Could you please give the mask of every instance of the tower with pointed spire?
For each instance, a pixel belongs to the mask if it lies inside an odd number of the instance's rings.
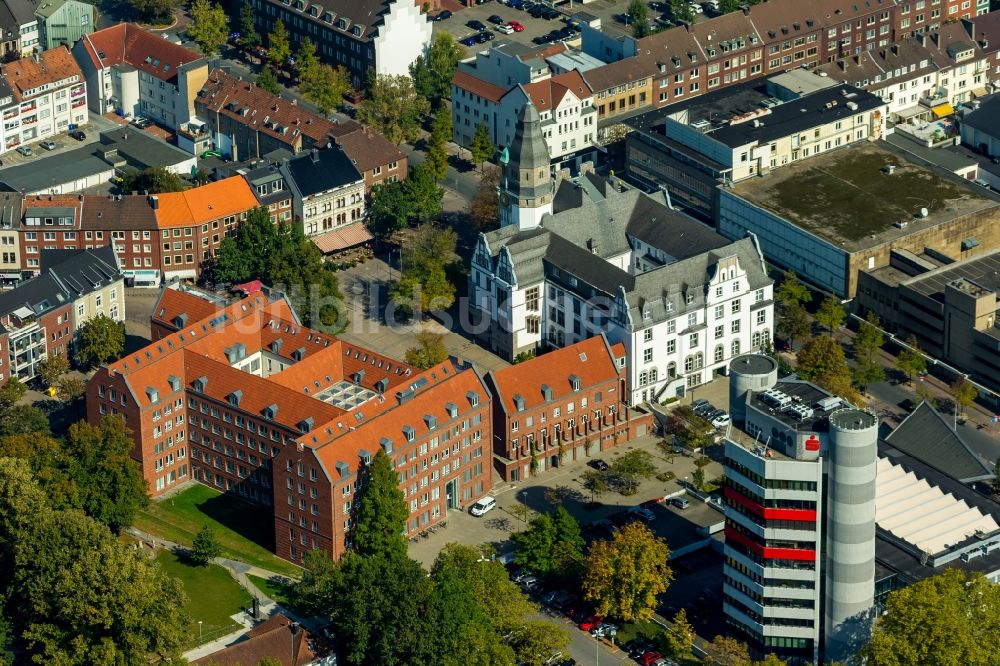
[[[506,153],[507,160],[503,165],[500,186],[500,221],[502,227],[516,225],[521,229],[531,229],[540,226],[543,215],[552,213],[554,189],[550,168],[550,156],[542,133],[540,115],[530,100],[520,111],[514,138]]]

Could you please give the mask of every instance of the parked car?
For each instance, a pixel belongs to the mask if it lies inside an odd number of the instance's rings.
[[[693,410],[696,415],[703,418],[708,414],[718,411],[711,403],[707,401],[703,401],[693,407]]]
[[[510,21],[507,25],[515,31],[513,32],[520,32],[524,31],[524,26],[517,21]]]
[[[644,666],[653,666],[656,661],[662,658],[662,654],[654,650],[649,650],[641,655],[640,659],[638,661]]]
[[[495,25],[501,25],[505,24],[505,20],[498,15],[491,15],[487,20]]]
[[[476,41],[479,43],[484,43],[495,39],[495,35],[493,32],[484,30],[476,35]]]
[[[86,138],[86,133],[82,130],[73,130],[69,132],[69,136],[74,139],[80,141],[84,141]]]
[[[474,516],[479,517],[496,507],[496,500],[492,497],[487,496],[475,502],[469,509],[470,514]]]
[[[700,398],[693,401],[691,405],[692,409],[696,412],[700,409],[709,406],[710,402],[706,399]]]
[[[628,509],[628,513],[632,514],[638,517],[646,523],[652,523],[655,519],[655,515],[649,508],[641,506],[633,506]]]
[[[514,28],[509,25],[498,25],[494,30],[503,34],[511,34],[515,32]]]
[[[452,17],[452,12],[448,10],[443,10],[434,17],[434,21],[441,21],[446,20]]]
[[[526,591],[530,591],[534,589],[539,586],[539,581],[537,577],[532,574],[527,575],[520,582],[521,587]]]
[[[717,414],[710,421],[713,426],[717,428],[722,428],[728,426],[730,422],[730,417],[727,413],[723,412],[721,414]]]
[[[29,157],[33,155],[33,152],[30,146],[20,146],[16,149],[19,154],[25,157]]]
[[[606,462],[601,459],[593,459],[586,464],[591,467],[599,471],[606,471],[610,469],[610,466]]]
[[[675,497],[670,499],[670,503],[677,508],[682,509],[687,509],[690,505],[690,501],[685,498],[681,497]]]
[[[590,631],[601,624],[603,622],[603,618],[595,615],[591,615],[580,622],[578,626],[581,630],[586,631]]]
[[[460,39],[459,43],[469,47],[477,45],[477,40],[475,35],[472,36],[470,36]]]
[[[57,149],[57,144],[53,141],[49,140],[45,140],[39,143],[41,148],[51,151]]]
[[[466,24],[471,30],[481,31],[486,29],[486,25],[481,22],[482,21],[476,20],[469,20]]]
[[[589,632],[596,638],[600,638],[602,637],[611,638],[617,635],[617,626],[609,623],[601,623]]]

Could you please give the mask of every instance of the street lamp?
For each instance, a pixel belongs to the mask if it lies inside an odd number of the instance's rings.
[[[202,637],[202,625],[203,621],[199,620],[198,622],[199,630],[199,638],[201,641]]]

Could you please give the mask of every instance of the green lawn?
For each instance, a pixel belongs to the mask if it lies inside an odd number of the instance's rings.
[[[238,629],[240,625],[233,621],[230,616],[251,605],[251,597],[232,577],[225,569],[215,564],[204,567],[191,566],[171,551],[163,549],[159,552],[156,559],[167,574],[182,581],[188,598],[185,609],[191,618],[189,629],[189,645],[193,646],[216,639]]]
[[[249,574],[247,576],[256,587],[269,597],[286,608],[290,607],[289,600],[289,586],[277,581]]]
[[[236,498],[222,494],[204,485],[196,484],[180,493],[167,499],[152,502],[148,508],[138,513],[134,522],[137,528],[162,538],[188,546],[192,545],[195,535],[206,524],[213,528],[223,549],[223,556],[237,560],[294,578],[301,576],[301,569],[273,554],[273,519],[271,513],[250,505]]]

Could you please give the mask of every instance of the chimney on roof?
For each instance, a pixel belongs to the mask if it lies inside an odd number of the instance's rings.
[[[848,69],[848,64],[847,60],[843,59],[837,62],[845,73]]]
[[[296,106],[297,106],[297,100],[293,98],[290,102],[291,105]]]
[[[898,55],[899,53],[899,49],[898,44],[894,44],[891,46],[891,50],[894,55]]]
[[[317,164],[319,159],[318,154],[318,150],[314,148],[312,150],[311,148],[311,153],[310,157],[312,162]]]
[[[148,197],[151,208],[154,210],[158,210],[158,196],[152,195]]]

